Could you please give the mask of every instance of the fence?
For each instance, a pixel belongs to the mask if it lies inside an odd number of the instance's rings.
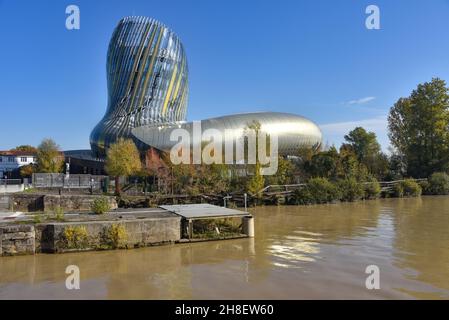
[[[306,186],[308,184],[303,183],[299,184],[279,185],[269,185],[260,190],[258,194],[274,195],[275,194],[281,195],[284,194],[292,194],[295,189],[299,189]],[[396,180],[394,181],[379,181],[380,186],[382,192],[391,190],[394,186],[406,180]],[[410,179],[416,182],[420,182],[427,181],[426,177],[419,179]],[[364,182],[363,184],[367,185],[373,182]]]
[[[18,185],[22,184],[22,180],[20,179],[0,179],[0,185],[6,186],[7,185]]]
[[[87,188],[100,189],[106,181],[107,176],[94,175],[86,174],[74,174],[52,173],[34,173],[32,177],[32,183],[35,188],[68,188],[66,189],[75,188]]]

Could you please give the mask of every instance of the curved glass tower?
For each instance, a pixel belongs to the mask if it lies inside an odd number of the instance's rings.
[[[163,24],[153,19],[145,17],[126,17],[119,22],[113,33],[109,46],[107,56],[107,73],[108,103],[106,112],[104,116],[91,133],[90,140],[92,151],[98,157],[104,156],[106,148],[120,137],[133,138],[131,132],[133,128],[145,125],[163,123],[171,123],[185,120],[188,95],[188,68],[185,52],[182,44],[177,36]],[[143,147],[142,142],[134,138],[137,145]]]

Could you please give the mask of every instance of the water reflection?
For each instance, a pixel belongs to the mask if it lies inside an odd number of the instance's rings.
[[[426,197],[421,199],[389,199],[348,204],[326,205],[303,207],[262,207],[252,210],[255,216],[256,238],[147,248],[131,250],[0,258],[0,298],[50,298],[167,299],[215,299],[224,298],[247,299],[252,298],[277,299],[324,298],[448,298],[449,286],[449,197]],[[370,264],[379,265],[381,272],[381,291],[370,291],[365,288],[365,267]],[[72,264],[79,265],[81,272],[81,290],[69,291],[65,289],[65,268]]]

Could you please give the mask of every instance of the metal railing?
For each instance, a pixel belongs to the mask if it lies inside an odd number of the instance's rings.
[[[18,185],[22,184],[22,180],[20,179],[7,179],[4,178],[0,179],[0,185]]]
[[[38,188],[68,188],[66,189],[74,188],[90,188],[97,189],[101,188],[107,176],[103,176],[86,174],[74,174],[52,173],[34,173],[32,179],[33,187]]]

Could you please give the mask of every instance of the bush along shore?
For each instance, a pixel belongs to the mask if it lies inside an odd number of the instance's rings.
[[[124,159],[134,158],[123,141],[123,146],[117,145],[121,152],[107,154],[106,164],[115,164],[105,170],[112,176],[133,176],[134,186],[134,194],[142,194],[149,191],[155,194],[146,200],[150,206],[166,201],[188,202],[196,197],[204,201],[215,201],[223,205],[225,196],[233,197],[226,200],[228,205],[243,205],[243,194],[248,194],[250,204],[293,204],[302,205],[373,199],[381,197],[413,197],[422,194],[448,194],[449,151],[449,89],[445,81],[441,79],[435,78],[430,81],[418,85],[408,97],[399,98],[390,110],[388,118],[388,134],[391,146],[389,153],[383,152],[375,133],[358,126],[347,133],[341,146],[318,145],[311,148],[300,147],[296,150],[292,150],[290,156],[279,156],[276,174],[269,176],[261,175],[259,169],[263,166],[256,157],[256,164],[240,164],[235,166],[222,164],[200,165],[189,164],[173,165],[165,154],[157,161],[148,161],[143,169],[132,172],[124,168],[138,167],[134,162],[128,161],[117,166]],[[246,128],[248,132],[261,130],[260,124],[255,121]],[[126,206],[131,206],[134,200],[121,196],[118,202]],[[122,189],[128,193],[133,189],[132,182]],[[214,154],[221,154],[221,150],[213,150]],[[125,153],[130,157],[120,157]]]
[[[380,182],[371,177],[368,181],[360,182],[353,178],[344,179],[333,181],[321,177],[308,179],[307,183],[294,185],[282,185],[271,186],[257,194],[247,196],[247,205],[304,205],[325,204],[341,202],[350,202],[362,200],[372,200],[382,198],[399,198],[418,197],[422,195],[449,195],[449,176],[445,173],[435,173],[428,179],[407,179],[385,182]],[[225,197],[227,207],[244,207],[244,194],[239,192],[231,193],[188,195],[169,195],[129,196],[123,195],[117,198],[118,207],[135,208],[154,207],[165,204],[184,204],[206,202],[223,206]]]

